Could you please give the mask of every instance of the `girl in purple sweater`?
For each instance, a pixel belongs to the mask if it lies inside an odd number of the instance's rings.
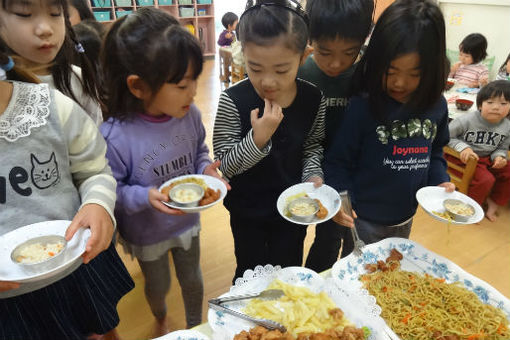
[[[163,205],[161,201],[168,201],[168,197],[159,192],[157,188],[168,179],[187,174],[205,174],[220,177],[216,170],[220,162],[212,163],[205,141],[205,131],[199,110],[192,103],[196,93],[197,79],[202,70],[202,52],[196,39],[178,24],[176,19],[162,11],[149,8],[144,8],[115,22],[107,35],[102,59],[105,72],[107,119],[100,129],[108,144],[107,157],[117,183],[117,202],[115,211],[121,242],[128,253],[137,258],[145,279],[145,295],[156,320],[155,337],[167,333],[165,297],[170,289],[170,271],[167,252],[171,251],[185,306],[187,328],[201,324],[203,285],[199,259],[199,235],[200,227],[199,214],[186,214]]]

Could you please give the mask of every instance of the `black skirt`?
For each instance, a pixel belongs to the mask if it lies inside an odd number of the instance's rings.
[[[134,283],[116,251],[112,243],[109,248],[100,254],[87,265],[83,264],[71,274],[61,280],[46,287],[23,295],[5,299],[0,299],[0,339],[5,340],[84,339],[92,333],[103,334],[118,326],[119,318],[116,308],[118,301],[134,287]]]

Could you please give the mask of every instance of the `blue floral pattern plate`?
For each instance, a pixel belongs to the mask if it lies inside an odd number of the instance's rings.
[[[154,340],[210,340],[209,337],[202,333],[198,331],[192,330],[179,330],[167,334],[163,336],[153,339]]]
[[[249,293],[255,293],[265,290],[268,285],[276,279],[297,286],[306,287],[316,293],[324,291],[330,296],[337,306],[343,310],[347,319],[359,327],[365,326],[371,328],[372,334],[369,339],[372,340],[387,339],[383,333],[384,323],[379,315],[373,315],[368,313],[364,305],[360,305],[359,301],[354,294],[346,294],[334,284],[332,280],[325,280],[322,276],[311,270],[303,267],[292,267],[282,268],[269,265],[264,267],[258,266],[253,270],[246,271],[242,278],[237,279],[235,285],[231,287],[230,291],[220,297]],[[208,322],[213,331],[213,339],[218,340],[229,340],[233,339],[234,335],[244,330],[248,330],[256,326],[250,322],[243,320],[222,312],[209,308],[208,315]],[[250,300],[242,300],[223,304],[226,307],[241,312]]]
[[[364,265],[370,263],[375,263],[379,260],[384,260],[389,256],[391,249],[395,248],[402,253],[404,257],[400,264],[403,270],[429,274],[439,278],[443,278],[449,283],[460,281],[465,288],[473,292],[479,297],[481,301],[501,309],[507,316],[510,321],[510,300],[494,288],[484,281],[466,272],[460,267],[447,259],[436,254],[430,251],[418,244],[410,240],[401,238],[388,238],[376,243],[370,244],[364,247],[362,256],[358,257],[352,254],[338,261],[333,265],[331,274],[334,281],[338,287],[354,294],[369,295],[362,285],[358,278],[366,272]],[[391,334],[392,339],[399,339],[388,327],[387,331]]]

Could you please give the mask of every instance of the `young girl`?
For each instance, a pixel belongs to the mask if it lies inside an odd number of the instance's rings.
[[[452,121],[449,126],[450,138],[449,146],[460,152],[461,163],[466,163],[470,157],[478,160],[475,173],[469,187],[468,195],[480,204],[487,203],[486,217],[491,221],[496,221],[498,206],[506,206],[510,199],[510,167],[507,160],[510,143],[510,121],[506,118],[510,110],[510,82],[505,80],[498,80],[490,83],[481,89],[477,96],[477,104],[479,112],[470,112]],[[459,163],[455,158],[449,158],[453,161]]]
[[[504,63],[502,64],[496,77],[496,80],[510,80],[510,54],[509,54],[506,59]]]
[[[460,61],[453,65],[450,72],[449,77],[456,79],[460,82],[472,88],[481,87],[488,83],[489,72],[487,66],[481,63],[487,56],[487,40],[482,34],[474,33],[465,37],[459,45],[459,59]]]
[[[0,149],[3,156],[0,166],[0,236],[25,225],[48,220],[72,220],[65,237],[70,240],[79,227],[91,228],[91,237],[87,243],[82,265],[78,263],[60,273],[41,281],[19,284],[10,282],[0,284],[0,339],[84,339],[93,333],[104,334],[115,328],[119,321],[116,306],[120,298],[133,288],[134,284],[111,242],[114,227],[115,183],[105,157],[106,145],[96,126],[78,105],[58,91],[49,89],[47,84],[40,85],[17,82],[0,82]],[[11,76],[27,81],[37,80],[21,71],[4,52],[0,52],[0,63]],[[39,176],[49,169],[51,176]]]
[[[441,94],[447,77],[447,61],[445,51],[445,26],[443,16],[438,6],[429,1],[420,2],[405,0],[395,2],[385,10],[377,22],[368,47],[355,73],[354,82],[356,96],[352,97],[342,126],[325,158],[324,167],[326,183],[339,190],[349,190],[358,217],[355,222],[359,236],[367,243],[373,243],[387,237],[409,237],[412,219],[417,207],[416,193],[422,186],[435,185],[445,187],[447,191],[454,191],[454,186],[446,172],[446,164],[442,156],[442,147],[448,143],[448,125],[447,104]],[[340,212],[335,218],[340,224],[353,226],[353,220]]]
[[[320,186],[323,177],[321,165],[323,151],[325,104],[320,92],[313,84],[295,78],[308,40],[307,17],[295,1],[258,1],[254,4],[250,1],[239,22],[239,38],[242,44],[249,79],[241,81],[221,94],[214,127],[213,142],[215,158],[221,160],[221,171],[230,181],[232,188],[223,203],[229,211],[237,264],[235,277],[242,277],[245,270],[252,269],[257,265],[301,266],[304,240],[307,228],[286,221],[279,214],[276,207],[277,197],[288,187],[303,181],[312,181]]]
[[[28,0],[24,1],[10,0],[1,0],[0,17],[0,38],[8,48],[8,54],[16,56],[15,60],[17,64],[21,65],[37,74],[39,80],[59,90],[79,103],[98,126],[102,121],[102,116],[93,66],[89,62],[84,52],[83,46],[77,42],[74,32],[68,19],[68,0]],[[77,53],[79,56],[81,68],[75,66],[71,64]]]
[[[159,192],[157,188],[168,179],[187,174],[205,174],[220,177],[217,173],[218,162],[212,163],[208,155],[209,151],[204,141],[205,131],[199,110],[192,104],[196,93],[197,79],[202,70],[202,52],[196,39],[178,24],[177,20],[164,12],[150,8],[142,8],[134,13],[120,19],[113,24],[106,37],[102,58],[107,92],[107,115],[111,118],[100,127],[108,145],[107,156],[114,175],[118,183],[116,213],[122,243],[126,251],[137,258],[145,279],[145,294],[156,321],[155,334],[159,336],[167,332],[165,298],[170,288],[170,271],[167,252],[172,254],[185,305],[187,328],[201,324],[203,285],[199,260],[199,234],[200,228],[199,213],[185,214],[178,210],[168,208],[160,201],[168,201],[168,197]]]

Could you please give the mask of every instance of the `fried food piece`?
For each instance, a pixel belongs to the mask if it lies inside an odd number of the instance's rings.
[[[394,248],[392,248],[390,252],[390,256],[386,259],[387,264],[388,263],[391,261],[399,261],[403,259],[403,255],[397,250]]]
[[[161,193],[168,197],[169,197],[169,191],[171,190],[172,186],[170,185],[165,187],[164,186],[161,190]]]
[[[332,316],[331,317],[335,320],[338,321],[342,320],[344,314],[342,310],[339,308],[333,308],[328,310],[328,314]]]
[[[215,191],[209,187],[205,190],[203,198],[200,200],[199,205],[200,206],[208,205],[209,204],[214,202],[219,199],[221,195],[221,191],[219,189]]]
[[[328,214],[328,210],[324,207],[320,201],[321,200],[316,199],[315,200],[319,206],[319,209],[317,213],[316,212],[316,217],[320,219],[321,219],[325,218]]]

